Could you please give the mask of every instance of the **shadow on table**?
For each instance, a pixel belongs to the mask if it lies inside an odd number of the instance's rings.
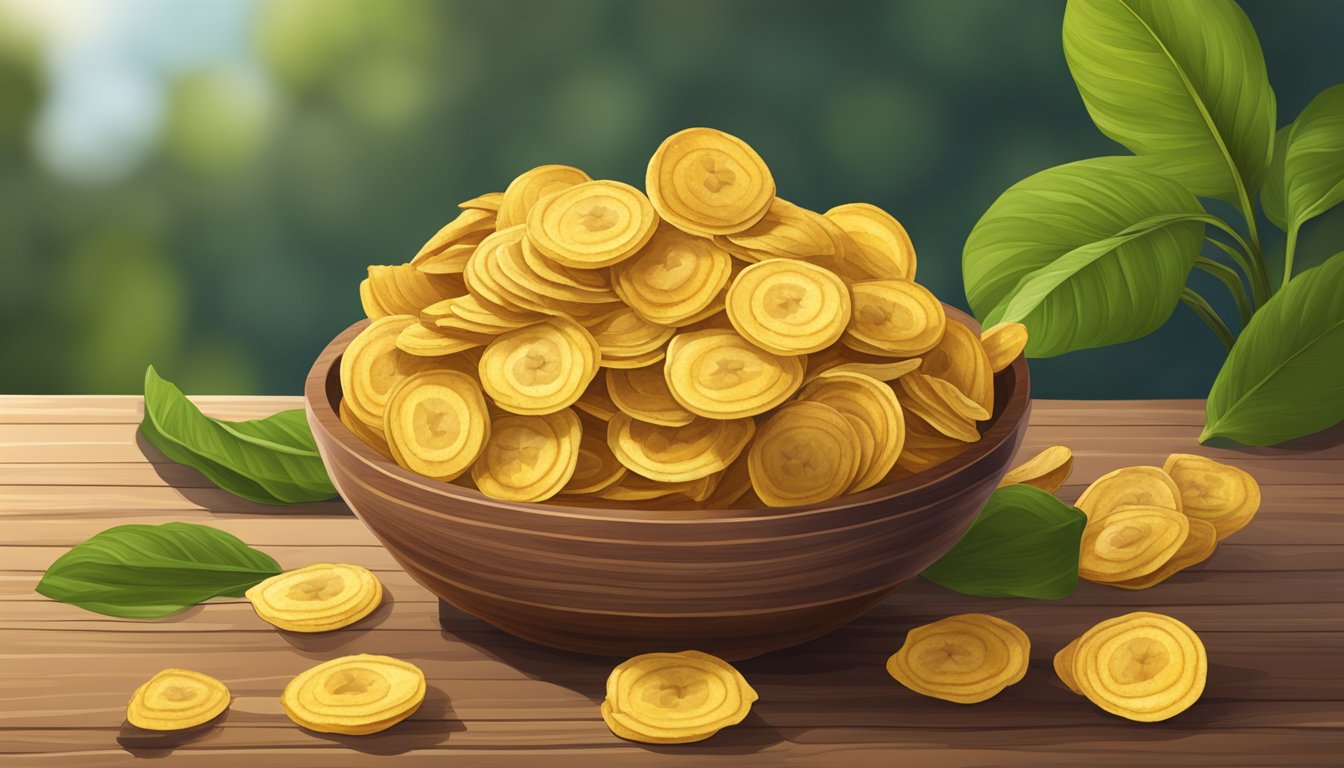
[[[196,727],[170,731],[158,731],[139,728],[128,721],[123,721],[116,740],[123,749],[138,758],[154,758],[165,757],[181,746],[204,739],[221,727],[228,719],[230,711],[227,710],[211,720]]]
[[[317,660],[325,660],[331,657],[331,653],[348,647],[360,647],[361,642],[368,637],[384,623],[392,614],[396,601],[395,595],[391,589],[384,587],[382,601],[374,611],[354,624],[336,631],[309,633],[296,632],[275,628],[275,632],[303,656]]]
[[[217,487],[196,469],[172,461],[155,447],[137,430],[135,440],[137,447],[155,472],[167,486],[172,488],[188,501],[208,511],[217,512],[297,515],[304,514],[334,516],[347,516],[353,514],[339,497],[331,501],[283,505],[272,505],[255,502],[233,495]],[[183,486],[184,478],[192,478],[192,486]]]

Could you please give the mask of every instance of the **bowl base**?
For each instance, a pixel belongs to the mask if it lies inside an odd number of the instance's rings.
[[[590,626],[581,615],[560,611],[539,611],[534,608],[527,616],[499,613],[496,606],[466,601],[458,605],[439,598],[439,618],[441,625],[457,624],[464,616],[478,619],[500,630],[533,643],[563,651],[588,655],[628,658],[642,653],[699,650],[730,661],[742,660],[816,639],[844,626],[882,601],[899,584],[871,593],[828,604],[765,614],[690,617],[604,616],[600,626]]]

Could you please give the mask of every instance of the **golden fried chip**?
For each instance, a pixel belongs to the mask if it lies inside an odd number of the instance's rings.
[[[675,332],[675,328],[650,322],[629,306],[622,306],[599,316],[585,320],[581,323],[591,333],[601,349],[603,360],[638,358],[662,349]]]
[[[1164,563],[1151,573],[1124,580],[1106,582],[1112,586],[1134,590],[1145,589],[1159,584],[1178,572],[1208,559],[1214,553],[1218,541],[1216,528],[1213,524],[1198,518],[1188,518],[1189,531],[1185,540],[1177,551]]]
[[[493,340],[480,358],[480,383],[496,405],[511,412],[526,415],[552,413],[566,408],[577,400],[594,377],[601,359],[601,352],[593,336],[571,319],[552,317],[542,322],[509,332]]]
[[[728,467],[719,474],[712,490],[703,501],[702,508],[709,510],[728,509],[739,503],[752,490],[749,466],[749,452],[744,450]]]
[[[147,730],[170,731],[200,726],[216,718],[228,708],[231,698],[228,688],[217,679],[195,671],[176,668],[167,668],[159,672],[135,690],[129,701],[126,712],[126,719],[133,726]]]
[[[1120,506],[1158,506],[1182,513],[1182,507],[1180,490],[1170,476],[1159,468],[1150,466],[1134,466],[1117,469],[1097,479],[1083,492],[1074,505],[1086,514],[1090,521],[1101,518]]]
[[[731,324],[747,340],[768,351],[783,355],[805,354],[822,350],[837,341],[844,332],[850,320],[851,308],[849,289],[841,279],[832,272],[804,261],[789,259],[768,259],[744,268],[728,289],[726,296],[726,311]]]
[[[1081,637],[1075,639],[1058,652],[1053,658],[1052,664],[1057,676],[1072,692],[1079,695],[1083,693],[1073,676],[1072,668],[1074,656],[1081,641]]]
[[[447,482],[466,472],[481,454],[490,435],[490,424],[485,400],[480,386],[475,379],[458,371],[446,370],[431,370],[417,373],[401,381],[392,392],[385,410],[384,433],[394,459],[403,467],[424,476]]]
[[[640,252],[612,268],[613,287],[622,300],[652,324],[682,325],[712,306],[727,284],[731,274],[731,259],[728,253],[708,240],[690,235],[666,224],[657,228],[653,236]]]
[[[628,258],[644,247],[654,233],[658,220],[647,198],[638,189],[617,181],[599,180],[583,183],[543,198],[530,210],[527,220],[527,239],[544,255],[564,265],[581,269],[594,269],[611,266]]]
[[[1025,324],[1014,323],[1001,323],[982,332],[980,337],[981,343],[989,357],[991,368],[995,373],[1004,369],[1023,353],[1028,340],[1028,333]]]
[[[1068,447],[1056,445],[1046,448],[1031,458],[1008,471],[1001,480],[998,487],[1019,484],[1031,485],[1050,493],[1056,492],[1067,480],[1071,473],[1073,460],[1073,453]]]
[[[988,356],[975,332],[963,322],[949,318],[946,324],[944,333],[937,346],[923,354],[920,372],[950,382],[964,395],[979,405],[987,415],[994,411],[994,390],[993,373]]]
[[[916,271],[916,256],[912,242],[904,227],[886,211],[867,203],[851,203],[834,207],[823,214],[825,218],[836,224],[856,242],[863,271],[878,279],[897,278],[914,281]]]
[[[330,660],[312,667],[293,678],[281,694],[281,703],[286,713],[293,722],[312,731],[350,735],[365,735],[380,732],[406,719],[419,708],[427,691],[424,673],[413,664],[388,656],[360,654]]]
[[[846,418],[859,439],[860,459],[856,478],[846,492],[853,493],[875,486],[889,474],[904,446],[906,435],[903,410],[892,388],[884,383],[864,374],[840,371],[826,371],[800,391],[799,398],[832,406]]]
[[[373,319],[399,314],[416,314],[424,307],[440,300],[461,294],[466,290],[463,282],[457,275],[438,275],[421,272],[410,264],[392,266],[374,265],[368,267],[368,277],[361,283],[360,291],[361,300],[366,317]]]
[[[612,452],[606,438],[606,423],[580,414],[582,430],[574,473],[559,493],[563,495],[578,496],[596,493],[617,483],[629,472]]]
[[[1072,680],[1086,697],[1105,711],[1135,721],[1154,722],[1168,719],[1186,710],[1198,700],[1205,687],[1208,663],[1204,644],[1187,625],[1171,617],[1155,613],[1135,612],[1099,623],[1079,638],[1072,660]]]
[[[338,415],[342,423],[363,442],[390,460],[392,456],[380,426],[376,428],[359,420],[351,410],[348,401],[343,397],[338,407]]]
[[[573,407],[582,413],[604,422],[609,421],[612,416],[619,411],[611,399],[607,388],[605,376],[595,376]]]
[[[744,260],[755,262],[770,258],[819,259],[834,255],[834,244],[823,225],[820,215],[777,197],[771,203],[763,217],[750,227],[738,233],[716,237],[715,241]]]
[[[901,452],[897,459],[897,471],[911,474],[930,470],[954,458],[964,452],[972,443],[945,436],[908,408],[908,404],[903,401],[903,407],[906,430],[906,440]]]
[[[862,352],[899,357],[919,356],[936,347],[943,335],[947,322],[945,310],[935,296],[923,287],[905,280],[889,279],[858,282],[851,285],[852,299],[852,313],[849,325],[842,338],[847,346]]]
[[[991,615],[973,613],[952,616],[910,630],[902,647],[888,659],[886,667],[889,674],[904,686],[920,694],[962,704],[978,703],[993,697],[1025,676],[1029,659],[1030,643],[1026,634],[1015,625]]]
[[[461,209],[475,209],[497,213],[501,208],[504,196],[503,192],[488,192],[459,203],[458,206]]]
[[[666,138],[653,154],[646,173],[646,190],[654,207],[662,218],[683,231],[705,236],[734,234],[746,230],[765,216],[775,195],[775,183],[769,169],[757,153],[741,139],[717,130],[697,127],[685,129]]]
[[[976,442],[981,438],[975,422],[988,419],[989,415],[979,404],[974,402],[953,385],[941,379],[915,371],[896,380],[896,387],[900,392],[905,409],[920,417],[942,434],[966,442]]]
[[[751,440],[755,432],[755,422],[749,418],[729,420],[698,418],[683,426],[664,426],[637,420],[624,413],[617,413],[609,422],[607,436],[609,446],[620,462],[633,472],[652,480],[671,483],[696,480],[724,470],[735,460]]]
[[[1178,453],[1169,455],[1162,469],[1172,478],[1180,492],[1181,508],[1187,516],[1212,523],[1217,530],[1217,539],[1221,540],[1247,525],[1259,509],[1261,498],[1259,485],[1251,475],[1243,470],[1202,456]]]
[[[495,230],[496,217],[494,212],[480,209],[465,209],[455,218],[435,233],[409,262],[422,271],[433,271],[437,256],[445,252],[448,248],[459,245],[479,243],[486,235]]]
[[[834,407],[818,402],[796,401],[779,408],[760,429],[749,450],[749,467],[753,490],[768,506],[790,506],[822,502],[843,494],[856,480],[861,460],[857,435],[847,419]]]
[[[509,416],[498,418],[492,424],[490,438],[481,456],[473,466],[471,476],[481,492],[493,498],[514,501],[542,501],[558,493],[571,479],[577,467],[581,430],[578,416],[569,408],[560,411],[534,416]]]
[[[417,322],[402,329],[396,340],[396,346],[404,353],[418,357],[445,357],[490,343],[491,337],[486,334],[466,332],[445,327],[429,327]]]
[[[1131,506],[1116,507],[1103,517],[1089,520],[1082,535],[1079,557],[1079,576],[1092,582],[1107,583],[1138,578],[1155,572],[1179,550],[1189,534],[1189,517],[1161,506]]]
[[[247,590],[245,595],[260,618],[284,630],[305,633],[330,631],[351,625],[373,612],[382,602],[383,588],[376,575],[361,566],[346,564],[318,563],[270,577]]]
[[[415,317],[408,315],[391,315],[374,320],[355,337],[345,349],[340,362],[340,377],[343,396],[352,415],[369,427],[381,433],[383,429],[383,417],[388,397],[394,386],[409,375],[433,367],[432,361],[406,354],[397,347],[397,340],[403,329],[417,324]]]
[[[609,675],[601,715],[613,733],[628,740],[657,744],[688,743],[707,739],[722,729],[736,724],[746,717],[758,695],[736,669],[717,657],[694,651],[685,651],[678,653],[650,653],[634,657],[619,665]]]
[[[497,229],[501,230],[525,223],[531,208],[541,198],[592,180],[589,176],[581,170],[565,165],[551,164],[536,167],[516,177],[508,186],[500,199],[497,217]]]
[[[698,418],[678,403],[669,390],[662,363],[639,368],[625,369],[607,369],[605,376],[607,391],[612,403],[621,411],[643,422],[670,427],[685,426]]]
[[[727,419],[756,415],[781,404],[797,390],[802,381],[804,365],[800,357],[775,355],[752,345],[735,332],[728,330],[706,330],[675,335],[667,348],[665,374],[671,394],[683,408],[699,416]]]

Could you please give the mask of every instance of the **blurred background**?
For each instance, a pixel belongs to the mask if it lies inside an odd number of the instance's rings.
[[[514,175],[538,163],[557,162],[641,185],[646,159],[664,136],[688,125],[711,125],[742,136],[770,162],[783,196],[816,209],[858,199],[880,204],[905,222],[917,246],[920,280],[946,300],[965,307],[960,275],[962,241],[980,215],[1005,187],[1046,166],[1118,151],[1090,125],[1059,48],[1063,0],[906,0],[883,2],[794,2],[779,0],[474,0],[200,0],[0,0],[0,393],[139,392],[147,362],[191,393],[298,393],[311,360],[330,337],[361,315],[356,288],[367,264],[404,262],[470,196],[503,188]],[[1049,397],[1203,396],[1223,357],[1217,340],[1186,308],[1165,329],[1139,342],[1032,363],[1036,395]],[[1327,0],[1242,0],[1261,38],[1284,124],[1322,88],[1344,79],[1338,36],[1344,25],[1344,3]],[[1307,267],[1344,248],[1344,213],[1308,224],[1298,258]],[[1218,287],[1201,286],[1226,309]]]

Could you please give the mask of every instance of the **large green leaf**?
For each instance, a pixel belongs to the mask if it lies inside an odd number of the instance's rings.
[[[1275,98],[1268,81],[1263,55],[1254,28],[1234,0],[1069,0],[1064,16],[1063,43],[1066,60],[1089,113],[1101,132],[1135,152],[1155,160],[1155,170],[1179,181],[1197,195],[1221,198],[1245,209],[1269,166],[1275,131]]]
[[[161,525],[126,525],[110,528],[89,538],[57,559],[48,569],[35,590],[40,594],[96,612],[126,618],[157,618],[169,615],[216,596],[240,596],[250,587],[282,571],[275,560],[224,531],[202,525],[174,522]]]
[[[1206,425],[1200,441],[1219,436],[1250,445],[1270,445],[1325,429],[1344,420],[1344,253],[1337,254],[1323,264],[1297,275],[1258,311],[1240,335],[1213,384],[1206,405]]]
[[[242,497],[263,503],[285,504],[324,500],[336,496],[301,409],[285,411],[264,419],[240,422],[217,420],[206,416],[171,383],[161,378],[151,366],[145,374],[145,415],[140,427],[147,440],[172,460],[195,468],[221,488]]]
[[[1077,582],[1080,539],[1086,522],[1084,513],[1040,489],[1025,485],[1012,485],[996,490],[958,544],[942,558],[923,572],[924,577],[945,587],[967,594],[992,597],[1026,597],[1038,599],[1059,599],[1071,594]]]
[[[1145,170],[1146,163],[1133,158],[1098,158],[1050,168],[1025,179],[1004,192],[979,220],[966,241],[963,257],[964,287],[973,312],[987,325],[1009,321],[1023,322],[1029,328],[1028,354],[1037,358],[1132,340],[1152,332],[1170,317],[1201,248],[1205,213],[1198,200],[1178,183]]]
[[[1305,222],[1344,201],[1344,84],[1338,84],[1323,91],[1305,108],[1295,121],[1281,129],[1277,137],[1275,155],[1262,191],[1262,202],[1267,217],[1285,231],[1299,227]]]

